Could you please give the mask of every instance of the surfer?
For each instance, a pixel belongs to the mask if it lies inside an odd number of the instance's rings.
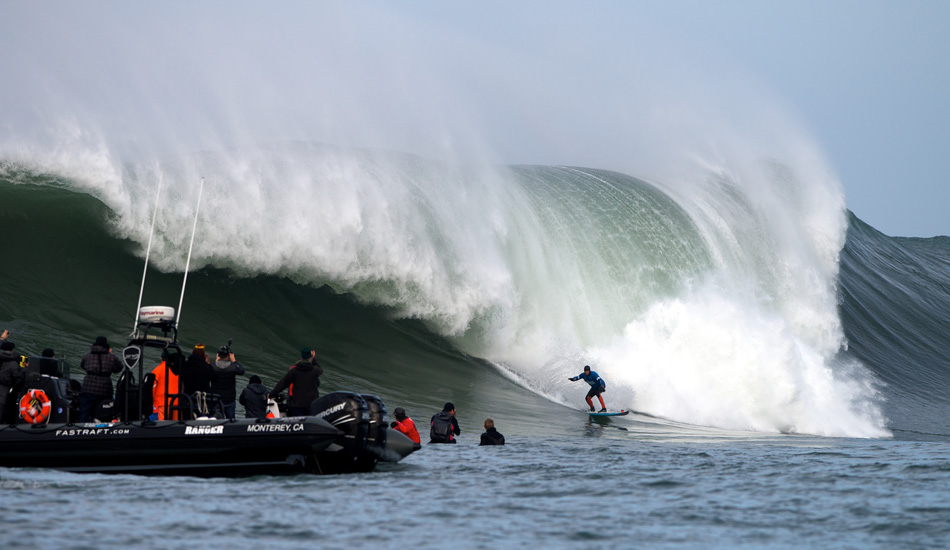
[[[485,433],[481,434],[479,446],[489,445],[505,445],[505,439],[503,435],[497,431],[494,425],[493,419],[487,418],[484,423]]]
[[[568,378],[571,381],[576,381],[582,379],[590,385],[590,389],[586,397],[586,401],[589,407],[591,412],[596,411],[592,401],[592,397],[597,396],[602,406],[601,412],[607,412],[602,394],[605,390],[605,382],[596,372],[591,370],[590,366],[585,366],[583,372],[577,376]]]
[[[447,402],[442,411],[433,416],[430,422],[430,443],[442,443],[453,444],[458,443],[453,436],[460,435],[460,428],[455,415],[456,413],[454,404]]]

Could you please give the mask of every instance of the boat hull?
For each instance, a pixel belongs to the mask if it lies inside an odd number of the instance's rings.
[[[76,424],[20,425],[0,427],[0,466],[48,468],[78,472],[196,475],[205,477],[292,473],[321,473],[318,457],[342,432],[316,416],[259,420],[250,419],[141,422],[105,424]]]

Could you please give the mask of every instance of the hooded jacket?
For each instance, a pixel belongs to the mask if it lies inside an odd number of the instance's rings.
[[[288,407],[308,408],[319,396],[320,377],[323,373],[323,368],[314,360],[302,359],[295,363],[269,394],[270,398],[278,395],[285,389],[292,386]]]
[[[239,401],[246,411],[245,418],[265,418],[267,413],[267,389],[263,384],[257,383],[250,383],[242,392],[240,396]]]
[[[237,361],[232,362],[228,359],[218,359],[213,363],[214,367],[212,370],[213,374],[211,385],[211,392],[219,395],[223,404],[227,405],[236,401],[236,376],[245,374],[245,368]]]

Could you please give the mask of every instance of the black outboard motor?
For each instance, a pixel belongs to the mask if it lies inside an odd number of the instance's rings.
[[[310,415],[322,418],[344,433],[335,442],[317,456],[317,460],[322,473],[347,473],[357,471],[357,459],[365,448],[370,420],[369,408],[363,397],[356,393],[339,391],[330,393],[314,401],[310,407]]]
[[[366,472],[372,471],[378,461],[382,458],[386,448],[387,433],[389,426],[389,420],[387,408],[379,396],[363,394],[362,397],[367,404],[369,411],[369,423],[365,448],[357,458],[357,471]]]

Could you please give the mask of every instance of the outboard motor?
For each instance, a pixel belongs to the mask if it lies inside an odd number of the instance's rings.
[[[370,420],[369,408],[365,400],[358,393],[338,391],[330,393],[314,401],[310,407],[310,415],[323,419],[343,432],[334,443],[316,457],[322,473],[347,473],[357,471],[357,459],[365,448]]]
[[[373,470],[377,462],[382,458],[386,448],[387,433],[389,426],[389,420],[387,408],[379,396],[363,394],[362,397],[367,404],[369,411],[369,423],[365,447],[357,458],[357,471],[368,472]]]

